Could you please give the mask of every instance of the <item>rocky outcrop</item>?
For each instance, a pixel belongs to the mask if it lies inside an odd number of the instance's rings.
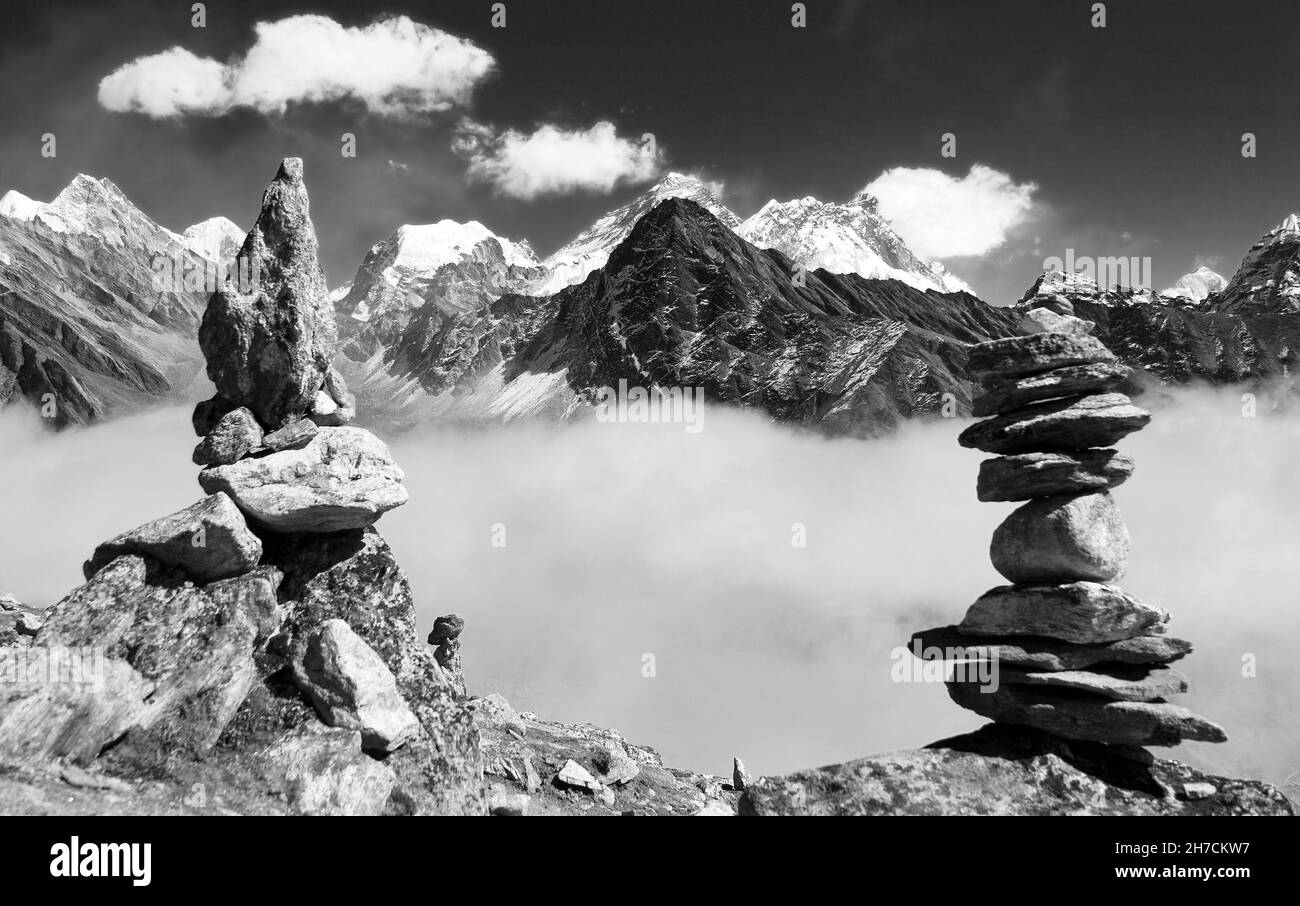
[[[1137,816],[1292,815],[1291,805],[1279,791],[1264,783],[1206,775],[1176,761],[1125,757],[1103,744],[1067,740],[1033,729],[993,724],[973,733],[937,742],[925,748],[881,755],[775,778],[761,778],[748,788],[739,804],[741,815],[1128,815]],[[1202,798],[1203,784],[1211,791]]]

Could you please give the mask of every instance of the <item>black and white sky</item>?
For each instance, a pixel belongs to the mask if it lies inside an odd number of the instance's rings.
[[[846,200],[870,184],[898,230],[919,254],[940,258],[991,303],[1013,302],[1052,256],[1149,256],[1157,289],[1203,263],[1229,276],[1250,244],[1300,204],[1300,64],[1300,4],[1287,0],[1111,0],[1100,28],[1092,0],[807,0],[805,28],[793,28],[791,2],[767,0],[505,0],[505,28],[490,0],[360,3],[209,0],[199,29],[191,0],[5,1],[0,6],[0,187],[48,201],[79,171],[110,179],[156,220],[175,229],[220,213],[247,227],[280,157],[303,156],[330,284],[348,280],[368,247],[404,223],[477,219],[502,236],[528,239],[543,256],[670,169],[697,174],[721,185],[723,200],[744,218],[772,197]],[[943,134],[956,136],[956,157],[941,157]],[[356,136],[356,157],[341,154],[344,133]],[[1243,133],[1255,134],[1256,156],[1243,157]],[[47,132],[57,137],[56,157],[41,154]]]

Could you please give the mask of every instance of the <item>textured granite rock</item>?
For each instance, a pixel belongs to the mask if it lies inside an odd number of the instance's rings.
[[[992,458],[981,463],[977,485],[977,496],[980,501],[1021,501],[1037,498],[1109,489],[1125,482],[1136,467],[1131,456],[1110,449],[1088,449],[1067,453],[1028,453]]]
[[[1081,580],[1108,582],[1124,573],[1130,549],[1130,537],[1119,510],[1109,492],[1100,492],[1032,500],[1015,509],[994,531],[989,553],[994,567],[1009,581],[1020,584],[1040,584]]]
[[[1132,404],[1126,394],[1106,393],[1079,397],[1072,397],[1035,404],[972,424],[959,435],[958,441],[963,446],[998,454],[1010,454],[1051,451],[1071,451],[1091,447],[1105,447],[1142,428],[1150,421],[1150,413]]]
[[[961,632],[978,636],[1038,636],[1082,644],[1105,643],[1162,633],[1169,618],[1167,611],[1141,601],[1114,586],[1085,581],[1054,585],[1022,586],[999,586],[985,593],[970,607],[958,628]]]

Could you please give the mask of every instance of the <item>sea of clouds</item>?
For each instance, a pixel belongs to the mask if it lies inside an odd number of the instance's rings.
[[[412,501],[379,522],[412,582],[423,634],[437,615],[455,611],[467,618],[463,654],[469,685],[474,693],[501,692],[518,708],[549,718],[608,726],[660,750],[668,764],[725,774],[736,754],[756,773],[778,773],[926,743],[980,726],[981,719],[952,705],[941,685],[891,682],[891,652],[916,629],[956,622],[978,594],[1001,581],[986,556],[991,531],[1014,505],[977,503],[973,487],[981,455],[956,445],[961,420],[913,424],[884,441],[829,440],[770,424],[758,415],[712,409],[698,435],[676,426],[589,422],[561,427],[528,424],[469,431],[433,427],[389,439],[406,475]],[[1181,702],[1227,727],[1228,745],[1182,745],[1172,754],[1201,768],[1291,785],[1300,763],[1300,679],[1289,654],[1300,640],[1296,545],[1300,531],[1300,415],[1272,414],[1261,399],[1256,418],[1243,417],[1240,391],[1181,391],[1163,401],[1150,428],[1122,442],[1138,461],[1136,476],[1116,491],[1135,543],[1125,588],[1174,612],[1171,632],[1195,641],[1197,651],[1178,666],[1193,686]],[[0,588],[36,605],[53,603],[81,580],[80,565],[100,540],[197,499],[188,411],[177,407],[55,436],[18,411],[0,414]],[[1253,657],[1257,675],[1242,675],[1246,655]]]

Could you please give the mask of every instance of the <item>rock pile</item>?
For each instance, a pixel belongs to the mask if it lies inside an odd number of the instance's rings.
[[[976,488],[979,500],[1021,502],[994,532],[990,552],[993,565],[1011,584],[993,588],[974,602],[959,625],[916,634],[912,650],[996,664],[997,683],[983,683],[954,675],[947,684],[953,701],[999,723],[1031,727],[1065,739],[1107,744],[1128,756],[1150,758],[1133,747],[1174,745],[1183,740],[1225,741],[1223,729],[1165,699],[1188,688],[1184,678],[1166,665],[1190,653],[1191,643],[1164,635],[1169,614],[1112,584],[1124,574],[1130,550],[1129,534],[1110,492],[1133,472],[1133,460],[1109,446],[1149,423],[1149,413],[1133,405],[1128,394],[1135,390],[1131,372],[1090,333],[1093,325],[1062,309],[1028,311],[1020,326],[1028,335],[976,344],[970,351],[969,368],[985,387],[974,403],[975,414],[986,417],[961,433],[960,444],[999,455],[982,463]]]
[[[199,339],[217,395],[195,408],[197,478],[208,496],[183,510],[139,526],[99,545],[83,568],[87,581],[38,618],[5,599],[0,629],[43,657],[22,660],[23,678],[0,685],[0,759],[63,759],[126,776],[166,777],[183,786],[264,790],[294,811],[320,813],[483,813],[486,809],[477,729],[459,677],[454,688],[416,634],[414,607],[407,579],[373,525],[383,513],[407,501],[402,474],[381,439],[352,425],[353,397],[331,365],[337,343],[299,159],[286,159],[263,196],[262,209],[240,252],[240,284],[229,283],[213,295],[203,318]],[[50,667],[58,651],[78,662],[57,677]]]

